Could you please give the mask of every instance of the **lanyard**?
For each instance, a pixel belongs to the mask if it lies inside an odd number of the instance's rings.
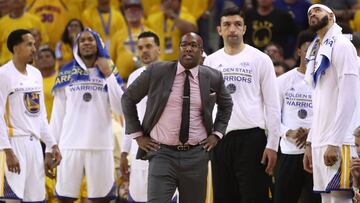
[[[167,33],[167,24],[168,18],[165,17],[164,20],[164,24],[163,29],[164,33]],[[173,32],[175,28],[175,24],[174,21],[171,27],[170,32]],[[179,15],[180,17],[180,12]]]
[[[102,25],[103,28],[106,35],[109,36],[110,32],[111,21],[112,13],[110,8],[109,12],[109,15],[108,20],[106,24],[105,23],[103,15],[98,8],[97,10],[99,14]]]
[[[135,46],[135,40],[134,42],[130,26],[127,26],[128,30],[129,43],[130,47],[132,53],[135,54],[136,51]],[[141,34],[144,30],[144,28],[142,24],[141,27]]]

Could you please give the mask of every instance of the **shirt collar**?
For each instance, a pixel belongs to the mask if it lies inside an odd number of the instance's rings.
[[[198,76],[199,66],[197,66],[195,67],[190,69],[191,74],[193,78],[196,78]],[[178,62],[177,66],[177,70],[176,75],[180,74],[184,72],[185,72],[186,69],[182,66],[180,62]]]

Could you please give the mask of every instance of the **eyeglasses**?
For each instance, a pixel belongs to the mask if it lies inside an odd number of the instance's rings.
[[[180,45],[181,48],[184,49],[188,47],[189,46],[193,49],[197,49],[202,48],[202,46],[195,42],[191,42],[189,43],[185,42],[181,42]]]

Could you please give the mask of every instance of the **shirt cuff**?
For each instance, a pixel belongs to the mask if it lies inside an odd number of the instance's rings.
[[[278,151],[279,143],[279,137],[268,137],[267,142],[266,148],[271,149],[277,152]]]
[[[57,144],[52,144],[52,145],[48,147],[49,146],[46,146],[45,153],[52,153],[52,149],[53,151],[52,147]]]
[[[214,132],[210,133],[215,135],[220,139],[222,139],[223,135],[223,134],[217,131],[212,131]]]
[[[12,147],[10,143],[9,138],[5,137],[4,138],[0,138],[0,150],[7,149],[12,149]]]
[[[138,137],[143,136],[143,132],[141,131],[137,131],[139,132],[132,133],[128,135],[133,139],[137,138]]]

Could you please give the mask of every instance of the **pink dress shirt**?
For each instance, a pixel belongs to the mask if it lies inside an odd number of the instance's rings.
[[[172,89],[167,103],[161,116],[159,120],[150,133],[151,137],[160,143],[168,145],[180,145],[181,143],[179,140],[179,135],[181,123],[182,106],[183,98],[182,100],[183,93],[184,83],[186,75],[185,72],[185,68],[178,62],[177,70]],[[190,116],[189,139],[187,143],[192,145],[196,145],[201,141],[207,138],[207,134],[205,126],[203,125],[202,108],[198,74],[199,66],[190,69],[191,73],[189,77],[190,85]]]

